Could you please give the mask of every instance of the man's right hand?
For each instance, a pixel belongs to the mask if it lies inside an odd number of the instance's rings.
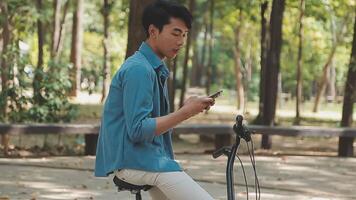
[[[159,135],[174,127],[183,121],[201,112],[210,108],[210,106],[214,105],[215,101],[213,98],[207,97],[200,97],[195,96],[188,98],[184,103],[184,104],[179,110],[169,114],[165,116],[157,117],[156,120],[156,130],[154,134]]]
[[[215,101],[213,98],[207,97],[203,97],[191,96],[193,97],[189,97],[184,103],[184,104],[181,109],[187,114],[187,118],[193,117],[195,115],[205,110],[210,108],[210,106],[214,105]]]

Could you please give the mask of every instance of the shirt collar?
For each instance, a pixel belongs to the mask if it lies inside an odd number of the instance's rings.
[[[155,71],[161,72],[160,73],[160,75],[167,77],[169,76],[169,71],[166,65],[165,64],[152,49],[146,42],[142,42],[141,46],[139,48],[139,52],[140,52],[144,55],[151,65]]]
[[[142,42],[142,43],[139,49],[139,53],[140,51],[146,58],[155,70],[160,66],[164,64],[163,62],[152,49],[146,42]]]

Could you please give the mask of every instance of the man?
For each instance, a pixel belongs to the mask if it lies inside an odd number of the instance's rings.
[[[142,43],[138,51],[126,60],[113,78],[108,96],[104,107],[101,126],[97,148],[95,172],[95,176],[107,176],[111,173],[115,173],[118,178],[130,183],[138,185],[150,185],[155,186],[148,191],[153,199],[161,199],[184,200],[190,199],[199,200],[208,200],[213,198],[183,171],[174,158],[171,139],[172,128],[181,122],[209,108],[214,104],[214,99],[207,97],[190,97],[178,111],[169,113],[167,82],[170,73],[163,61],[166,58],[174,58],[185,43],[188,31],[191,27],[192,16],[185,7],[170,1],[158,1],[145,8],[142,19],[143,25],[147,35],[146,41]]]

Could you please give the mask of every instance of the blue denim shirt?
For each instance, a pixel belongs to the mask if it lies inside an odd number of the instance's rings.
[[[104,106],[99,136],[97,146],[95,169],[95,176],[107,176],[114,171],[120,169],[133,169],[156,172],[181,171],[181,167],[174,159],[171,137],[172,130],[158,136],[155,135],[156,123],[155,118],[169,113],[169,106],[167,86],[167,79],[169,75],[169,71],[163,62],[153,51],[149,45],[143,42],[139,49],[135,54],[128,58],[114,76],[111,83],[109,93]]]

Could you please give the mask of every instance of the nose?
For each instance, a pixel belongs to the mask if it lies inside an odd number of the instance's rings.
[[[180,47],[182,47],[185,43],[187,40],[188,35],[186,34],[187,35],[183,34],[182,34],[180,38],[179,36],[179,39],[177,41],[177,45]]]
[[[185,36],[181,37],[177,40],[177,45],[180,47],[182,47],[186,41],[187,39],[187,37],[183,37]]]

